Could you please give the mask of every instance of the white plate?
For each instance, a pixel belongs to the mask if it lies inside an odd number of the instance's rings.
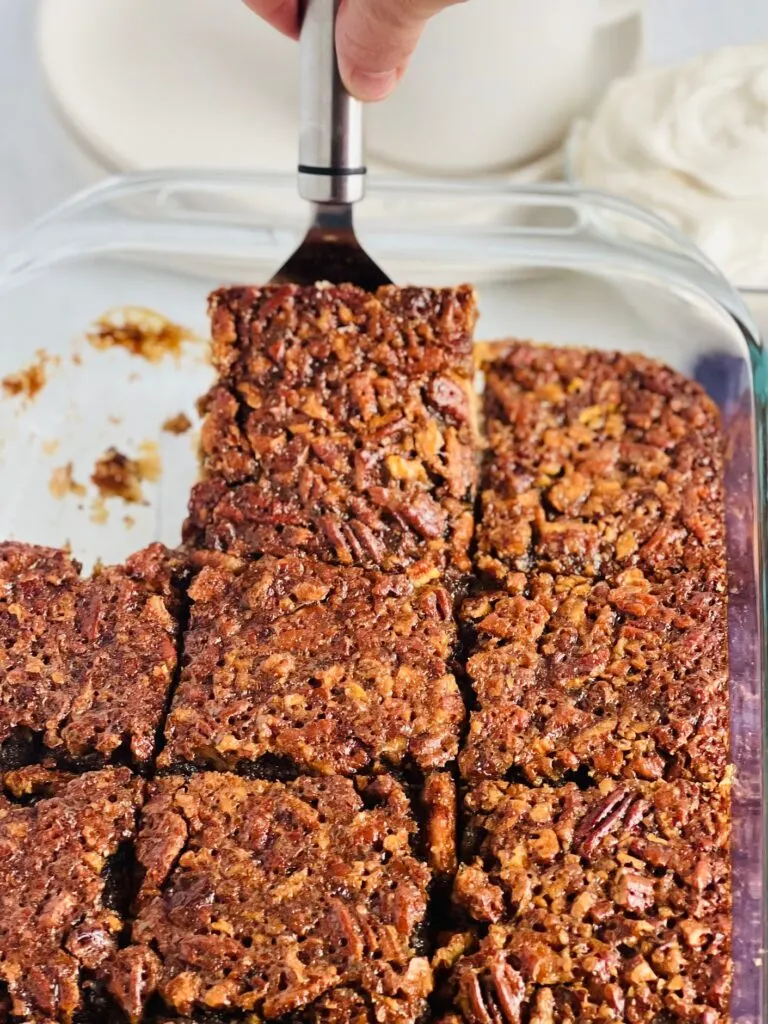
[[[209,16],[212,0],[42,0],[39,21],[39,50],[42,67],[56,106],[74,142],[81,174],[90,180],[108,173],[166,167],[290,171],[296,164],[298,47],[271,30],[236,0],[218,0],[215,20]],[[642,36],[639,19],[624,26],[598,63],[606,82],[637,62]],[[561,177],[561,155],[555,152],[527,166],[493,178],[524,183]]]
[[[54,99],[67,124],[96,164],[113,171],[165,166],[283,170],[295,164],[295,111],[297,96],[297,48],[261,22],[237,0],[221,0],[216,21],[205,16],[205,0],[43,0],[38,23],[40,61]],[[269,82],[284,81],[279,89],[269,89]]]

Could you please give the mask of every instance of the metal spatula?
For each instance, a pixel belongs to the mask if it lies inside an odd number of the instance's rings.
[[[325,280],[333,284],[352,283],[370,291],[391,281],[362,248],[354,234],[352,204],[363,198],[365,187],[362,104],[349,95],[342,83],[337,62],[335,42],[335,23],[339,0],[305,0],[300,41],[300,134],[298,180],[300,195],[311,203],[312,222],[303,242],[272,279],[272,283],[292,283],[306,285]]]

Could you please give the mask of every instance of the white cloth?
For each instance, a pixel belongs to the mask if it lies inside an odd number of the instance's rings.
[[[571,149],[572,176],[584,185],[623,195],[667,218],[696,243],[741,287],[768,288],[768,42],[738,47],[726,47],[669,68],[649,69],[613,84],[590,121],[577,129]]]

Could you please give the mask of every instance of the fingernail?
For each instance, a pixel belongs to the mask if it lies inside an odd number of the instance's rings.
[[[392,92],[398,81],[398,70],[393,70],[381,72],[373,72],[352,68],[347,71],[345,78],[345,84],[352,95],[365,102],[376,102],[384,99]]]

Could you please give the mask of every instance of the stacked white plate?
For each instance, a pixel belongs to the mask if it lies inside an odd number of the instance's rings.
[[[85,177],[90,180],[108,173],[163,167],[288,171],[295,167],[297,128],[297,47],[261,22],[237,0],[217,0],[213,18],[211,0],[42,0],[39,25],[39,45],[42,67],[58,111],[74,143],[73,150]],[[605,52],[597,63],[604,84],[636,65],[643,37],[639,18],[617,27],[616,37],[605,36]],[[524,183],[560,177],[562,162],[559,151],[496,178]]]

